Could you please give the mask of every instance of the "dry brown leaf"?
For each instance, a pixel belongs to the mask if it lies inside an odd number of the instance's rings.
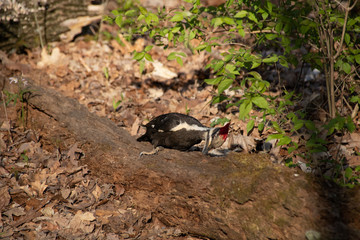
[[[27,185],[23,186],[21,186],[18,188],[22,190],[31,197],[33,197],[37,195],[36,191],[32,189]]]
[[[37,195],[41,197],[43,196],[43,192],[45,191],[48,186],[47,184],[46,186],[46,181],[41,181],[37,180],[31,183],[32,190],[33,188],[37,193]]]
[[[347,161],[350,167],[353,167],[360,166],[360,156],[351,156],[347,158]]]
[[[83,151],[77,147],[78,145],[78,143],[76,143],[72,145],[69,150],[67,154],[67,155],[69,158],[69,159],[73,166],[78,166],[78,162],[76,161],[74,161],[79,159],[79,156],[75,153],[79,153],[83,154]]]
[[[12,204],[10,209],[9,210],[2,213],[2,214],[7,216],[11,219],[13,219],[13,216],[17,216],[17,217],[25,215],[27,213],[23,210],[25,209],[19,205],[20,204],[15,203],[13,204]]]
[[[228,138],[223,145],[224,148],[230,149],[234,149],[238,146],[240,146],[245,152],[249,152],[255,148],[256,146],[255,140],[253,137],[249,136],[244,136],[240,134],[231,134]]]
[[[4,121],[0,127],[0,131],[10,131],[11,127],[10,122],[10,120],[5,120],[7,121]],[[3,134],[0,135],[1,137],[2,139]]]
[[[11,199],[9,192],[9,188],[7,186],[3,186],[5,187],[0,188],[0,214],[6,206],[10,203],[10,199]]]
[[[153,62],[147,62],[147,64],[151,64],[152,65],[154,69],[152,73],[147,74],[147,76],[157,80],[158,81],[162,81],[170,79],[172,79],[178,76],[178,75],[169,69],[160,62],[156,60]]]
[[[44,216],[48,217],[52,217],[53,216],[55,212],[53,208],[51,206],[47,206],[43,208],[42,207],[41,212],[42,212]]]
[[[139,133],[138,132],[140,125],[140,119],[137,117],[134,122],[132,126],[130,134],[133,136],[135,136]]]
[[[71,190],[69,189],[63,189],[65,188],[61,189],[61,196],[65,199],[66,199],[70,196]]]
[[[57,47],[55,47],[50,55],[47,53],[47,49],[45,48],[42,49],[41,56],[42,57],[41,61],[38,62],[37,65],[38,68],[42,68],[53,65],[56,66],[63,66],[68,64],[68,60],[65,54],[61,53],[59,48]]]
[[[0,133],[0,152],[5,152],[6,148],[7,150],[7,145],[3,139],[4,135],[3,133]]]
[[[102,193],[102,191],[100,187],[99,187],[96,183],[95,188],[92,192],[93,196],[95,197],[96,201],[99,201],[100,197]]]
[[[93,231],[94,227],[94,224],[90,223],[96,219],[93,213],[87,212],[83,212],[80,210],[79,210],[72,219],[69,224],[69,227],[73,229],[78,229],[85,233],[89,233]]]
[[[115,191],[117,195],[122,196],[124,194],[125,190],[125,188],[121,185],[116,184],[115,187]]]

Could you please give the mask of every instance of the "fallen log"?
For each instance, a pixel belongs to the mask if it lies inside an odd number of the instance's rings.
[[[76,140],[80,142],[85,155],[84,164],[87,164],[92,174],[112,183],[119,183],[125,186],[125,195],[130,197],[135,208],[152,212],[152,220],[156,219],[168,226],[175,226],[192,235],[210,239],[305,239],[305,236],[321,234],[322,239],[355,239],[359,238],[359,191],[346,192],[323,184],[316,178],[271,162],[266,154],[244,154],[232,153],[225,157],[211,157],[202,155],[201,152],[182,152],[174,150],[165,150],[154,156],[139,157],[140,151],[152,149],[150,144],[139,143],[123,129],[119,128],[112,122],[89,112],[86,107],[79,104],[76,100],[65,97],[54,90],[34,85],[30,86],[32,93],[27,101],[33,110],[30,117],[35,125],[39,114],[46,114],[53,122],[72,133]],[[44,124],[41,128],[50,133],[55,130]]]

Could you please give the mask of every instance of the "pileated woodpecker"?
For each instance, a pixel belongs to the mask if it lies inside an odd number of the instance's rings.
[[[159,151],[159,147],[171,148],[184,151],[189,149],[194,145],[199,143],[203,140],[205,140],[205,145],[202,151],[205,155],[211,149],[220,147],[225,141],[228,135],[229,127],[229,123],[222,127],[210,128],[203,125],[196,119],[190,116],[178,113],[168,113],[156,117],[144,126],[146,129],[146,133],[137,139],[137,141],[149,141],[155,148],[150,152],[141,152],[139,156],[146,155],[150,155],[155,154]]]

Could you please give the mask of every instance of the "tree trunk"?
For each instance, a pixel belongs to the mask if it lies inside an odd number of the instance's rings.
[[[53,90],[33,85],[29,87],[32,93],[28,100],[32,109],[29,116],[33,126],[37,126],[50,135],[59,135],[59,130],[46,124],[42,124],[38,117],[45,113],[53,124],[65,129],[72,133],[85,154],[84,164],[87,164],[92,174],[101,177],[107,182],[125,184],[125,195],[131,198],[135,208],[152,212],[152,220],[156,219],[169,226],[175,226],[191,234],[211,239],[303,239],[313,230],[322,233],[322,239],[355,239],[359,238],[360,214],[359,208],[360,193],[355,190],[347,192],[321,184],[314,178],[296,170],[272,163],[267,154],[244,154],[232,153],[225,157],[211,157],[203,155],[199,152],[183,152],[167,149],[154,156],[139,157],[140,151],[149,150],[153,147],[149,144],[139,143],[123,129],[119,128],[112,122],[88,112],[87,108],[79,104],[76,100],[67,98]]]
[[[69,29],[61,24],[66,20],[73,19],[82,16],[86,16],[91,15],[88,10],[89,0],[50,0],[46,1],[46,4],[41,1],[17,0],[14,3],[10,4],[11,0],[2,0],[4,1],[0,6],[0,49],[8,51],[15,48],[20,49],[25,47],[30,48],[40,46],[40,43],[46,44],[47,42],[51,42],[59,40],[59,35],[69,30]]]

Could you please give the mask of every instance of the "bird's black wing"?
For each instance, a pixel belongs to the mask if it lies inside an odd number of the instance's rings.
[[[167,113],[169,114],[164,114],[157,117],[152,120],[147,124],[146,125],[147,129],[153,129],[157,131],[169,132],[170,131],[175,127],[181,124],[182,123],[186,123],[191,126],[192,125],[194,125],[200,127],[204,127],[198,120],[193,117],[184,114],[176,113]]]

